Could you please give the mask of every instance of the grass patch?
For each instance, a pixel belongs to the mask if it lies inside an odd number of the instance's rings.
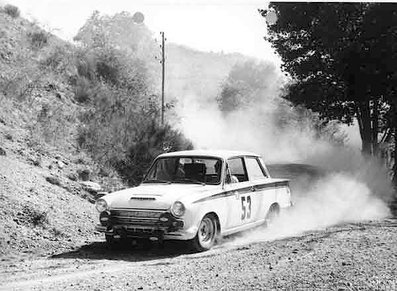
[[[19,8],[13,5],[9,4],[8,4],[4,6],[4,12],[10,16],[14,18],[18,18],[20,16],[20,12]]]
[[[36,32],[31,32],[28,34],[32,47],[35,48],[39,49],[43,47],[48,44],[48,33],[44,31],[34,31]]]
[[[49,222],[48,217],[48,212],[37,209],[32,206],[25,206],[23,209],[22,214],[20,211],[18,214],[18,221],[23,222],[31,224],[36,227],[40,226],[43,227]]]

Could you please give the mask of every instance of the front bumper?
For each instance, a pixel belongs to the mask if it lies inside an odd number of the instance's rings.
[[[115,237],[134,238],[148,238],[161,240],[166,239],[183,239],[184,235],[183,236],[184,221],[173,216],[169,212],[165,212],[145,210],[111,210],[108,214],[106,223],[102,222],[101,224],[96,226],[96,230]],[[101,214],[101,217],[106,215]]]

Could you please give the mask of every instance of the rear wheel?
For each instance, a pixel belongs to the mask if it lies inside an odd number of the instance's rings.
[[[270,207],[265,219],[265,224],[267,227],[271,226],[274,222],[274,220],[278,217],[280,212],[280,208],[279,208],[278,204],[272,204],[271,207]]]
[[[192,242],[193,244],[194,249],[198,251],[202,251],[209,250],[215,243],[217,237],[218,231],[217,223],[216,218],[212,215],[205,215],[200,224],[196,235]]]

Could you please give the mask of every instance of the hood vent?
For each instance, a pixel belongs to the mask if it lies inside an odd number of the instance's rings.
[[[154,197],[147,197],[137,196],[133,196],[129,199],[134,200],[149,201],[153,201],[157,199]]]

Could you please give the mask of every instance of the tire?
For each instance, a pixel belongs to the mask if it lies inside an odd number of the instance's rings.
[[[200,251],[205,251],[211,249],[215,243],[218,235],[218,230],[216,218],[212,215],[207,214],[202,220],[200,223],[197,233],[195,237],[192,241],[193,248],[197,251],[202,252]]]
[[[138,246],[142,248],[142,250],[148,251],[152,249],[153,248],[153,244],[151,240],[149,239],[140,239],[136,242],[138,242]]]
[[[111,235],[105,235],[106,243],[109,249],[114,250],[123,249],[127,249],[130,245],[131,247],[131,240],[127,238],[124,238],[116,239]]]
[[[278,205],[279,204],[272,204],[269,209],[265,219],[265,225],[266,227],[270,227],[274,222],[274,220],[278,217],[280,213],[280,209]]]
[[[117,249],[118,241],[111,235],[105,235],[106,243],[109,249],[113,249],[111,250]]]

